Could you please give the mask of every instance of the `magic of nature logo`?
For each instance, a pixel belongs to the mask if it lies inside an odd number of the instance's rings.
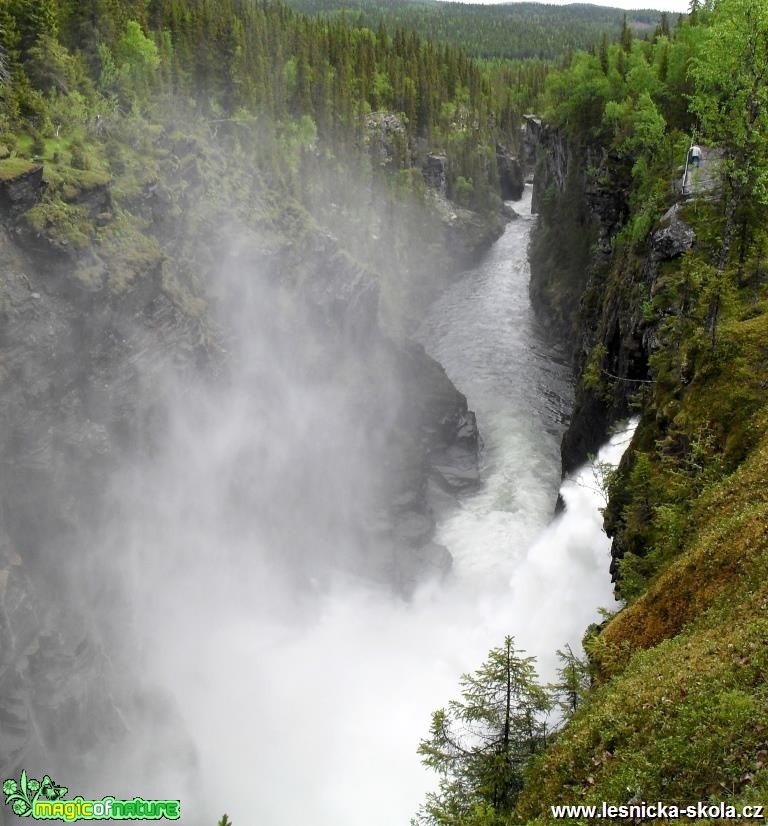
[[[56,784],[48,774],[41,780],[28,777],[27,772],[22,770],[20,780],[7,779],[1,784],[6,803],[17,816],[43,820],[61,820],[67,822],[82,820],[158,820],[163,819],[178,820],[180,816],[180,800],[148,800],[138,797],[128,800],[117,799],[112,796],[107,796],[99,800],[91,800],[78,796],[70,800],[64,800],[69,788]]]

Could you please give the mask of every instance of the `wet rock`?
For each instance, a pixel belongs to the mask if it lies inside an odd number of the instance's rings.
[[[533,176],[539,147],[541,143],[541,137],[542,123],[541,119],[532,114],[525,114],[523,117],[524,121],[520,131],[521,135],[521,160],[526,178]]]
[[[305,242],[310,246],[311,272],[305,274],[302,285],[302,295],[322,316],[327,327],[341,332],[348,341],[362,346],[378,328],[379,287],[375,274],[363,267],[342,250],[334,237],[327,233],[316,233]]]
[[[502,199],[507,200],[519,200],[522,196],[524,189],[524,175],[523,168],[517,157],[510,154],[502,144],[496,143],[496,160]]]
[[[429,540],[434,530],[434,520],[423,513],[415,511],[406,511],[395,516],[394,537],[397,542],[410,546],[420,546]]]
[[[372,155],[378,157],[380,164],[387,165],[392,160],[399,148],[401,150],[407,140],[405,126],[398,115],[387,112],[376,112],[369,115],[366,122],[367,132],[366,140]]]
[[[99,511],[108,476],[121,452],[121,438],[136,448],[143,396],[159,396],[172,361],[196,353],[193,331],[163,297],[159,273],[152,269],[119,296],[102,289],[87,290],[78,284],[63,256],[50,256],[33,264],[19,234],[0,228],[0,268],[4,272],[3,334],[0,343],[0,417],[5,425],[0,440],[0,460],[14,471],[0,478],[0,643],[0,764],[11,777],[19,765],[43,757],[62,767],[68,755],[84,759],[106,739],[122,737],[118,681],[111,669],[110,660],[92,633],[87,596],[71,596],[71,581],[82,567],[82,536]]]
[[[600,295],[611,272],[614,238],[624,225],[628,214],[628,194],[631,183],[631,160],[596,146],[573,144],[558,130],[532,116],[526,118],[526,143],[535,154],[534,209],[542,215],[531,236],[531,295],[534,307],[549,333],[570,350],[577,376],[600,344],[602,348],[601,362],[595,366],[611,389],[610,395],[580,383],[576,389],[574,408],[561,447],[563,472],[573,471],[603,443],[610,423],[627,413],[630,398],[648,375],[648,352],[644,343],[643,299],[631,304],[622,290],[612,290],[602,304],[582,301],[584,295]]]
[[[75,618],[72,612],[63,612],[46,604],[39,597],[40,587],[34,587],[20,556],[13,550],[7,535],[0,537],[0,770],[7,776],[16,776],[19,762],[44,753],[48,759],[60,764],[75,747],[82,756],[120,730],[120,718],[109,691],[108,665],[82,622]]]
[[[480,480],[476,454],[460,445],[452,445],[430,455],[431,470],[437,482],[442,485],[444,489],[456,492],[476,487]]]
[[[395,579],[398,589],[405,594],[410,594],[419,583],[432,578],[442,579],[450,573],[453,563],[453,559],[446,547],[436,543],[430,542],[416,548],[408,548],[397,550],[395,557]]]
[[[434,203],[445,229],[445,242],[443,250],[449,257],[456,272],[474,265],[480,258],[503,233],[509,216],[506,210],[492,211],[481,213],[466,209],[455,204],[435,191],[432,194]]]
[[[428,186],[438,191],[441,195],[445,195],[446,191],[446,180],[447,158],[443,155],[428,154],[426,159],[422,167],[422,173]]]
[[[479,434],[477,426],[475,413],[472,411],[466,411],[458,414],[449,424],[450,429],[456,442],[463,443],[472,449],[476,449],[478,444]]]
[[[22,172],[14,177],[0,180],[0,209],[5,209],[15,215],[28,210],[37,203],[44,185],[43,180],[43,164],[35,164],[29,170]]]

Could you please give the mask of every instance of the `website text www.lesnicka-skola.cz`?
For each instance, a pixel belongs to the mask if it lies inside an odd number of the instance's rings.
[[[719,803],[698,802],[689,804],[665,803],[661,802],[614,805],[604,802],[600,805],[551,805],[550,810],[552,818],[565,820],[630,819],[652,820],[657,819],[703,819],[760,820],[768,823],[768,806],[755,804],[737,807],[723,802]]]

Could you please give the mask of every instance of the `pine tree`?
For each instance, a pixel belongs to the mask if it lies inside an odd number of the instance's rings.
[[[54,0],[12,0],[9,4],[10,13],[15,20],[15,26],[18,33],[18,46],[24,55],[37,41],[42,35],[56,36],[58,29],[58,21],[57,8]]]
[[[623,18],[623,20],[620,41],[622,48],[625,53],[629,53],[631,50],[633,37],[631,28],[628,24],[626,13]]]
[[[603,32],[599,48],[599,57],[601,68],[604,74],[607,75],[609,70],[609,64],[608,43],[607,34]]]
[[[592,678],[588,663],[576,655],[569,644],[556,652],[561,664],[557,671],[558,681],[550,686],[555,703],[561,710],[566,719],[572,715],[582,702],[592,686]]]
[[[450,702],[447,708],[433,713],[430,738],[421,742],[418,750],[425,764],[441,775],[439,791],[429,795],[414,823],[429,825],[470,823],[481,811],[489,824],[511,811],[522,788],[524,767],[546,740],[546,715],[551,709],[551,702],[546,691],[538,684],[533,657],[524,657],[515,650],[513,638],[507,636],[502,647],[491,650],[485,663],[473,675],[465,674],[460,681],[462,699]]]

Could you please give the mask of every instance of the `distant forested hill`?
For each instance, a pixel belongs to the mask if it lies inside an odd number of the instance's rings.
[[[87,3],[69,0],[9,0],[0,3],[0,130],[5,153],[26,161],[45,161],[48,175],[62,167],[98,168],[104,176],[114,174],[102,144],[107,129],[116,139],[127,130],[122,122],[132,117],[165,123],[171,110],[194,111],[196,119],[210,121],[219,130],[254,132],[251,122],[256,116],[262,133],[258,162],[271,177],[283,181],[299,160],[331,153],[337,157],[356,155],[370,141],[368,115],[381,112],[397,115],[377,129],[386,131],[386,167],[408,179],[415,153],[438,152],[449,157],[446,185],[451,196],[457,181],[467,203],[487,206],[489,192],[495,190],[495,141],[513,141],[519,122],[516,115],[527,107],[544,79],[544,67],[482,66],[459,47],[431,43],[413,31],[361,28],[343,20],[309,17],[273,0],[97,0]]]
[[[620,9],[581,4],[558,6],[535,3],[506,3],[494,5],[471,5],[464,3],[448,3],[435,0],[288,0],[294,8],[309,14],[345,15],[347,19],[363,25],[374,26],[382,19],[390,30],[399,27],[415,30],[425,37],[461,46],[474,56],[489,58],[523,59],[528,58],[553,59],[573,49],[587,49],[598,44],[604,32],[617,39],[626,13],[629,25],[639,34],[653,32],[660,19],[660,12],[648,10],[626,12]]]

